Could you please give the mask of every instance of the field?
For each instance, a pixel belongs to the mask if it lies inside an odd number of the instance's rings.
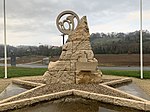
[[[139,66],[140,64],[140,55],[138,54],[96,54],[95,57],[98,61],[99,62],[99,66]],[[29,63],[32,62],[38,62],[36,63],[38,64],[42,64],[42,59],[46,57],[44,56],[26,56],[18,58],[17,59],[17,64]],[[144,66],[150,66],[150,54],[144,54]],[[55,61],[59,59],[59,56],[56,56],[52,58],[51,57],[50,61]],[[0,61],[0,63],[4,63],[4,61]],[[10,63],[9,60],[8,63]],[[35,63],[33,63],[35,64],[37,64]]]
[[[99,66],[140,66],[140,55],[138,54],[96,54],[95,57],[98,61],[99,62]],[[143,55],[144,59],[143,57],[144,61],[144,66],[150,66],[150,54],[145,54]],[[58,60],[59,57],[54,57],[56,58],[52,58],[51,61],[55,61]]]
[[[95,56],[98,61],[99,61],[99,65],[102,66],[139,66],[140,64],[140,55],[138,54],[99,54],[95,55]],[[150,66],[150,54],[144,54],[144,66]]]

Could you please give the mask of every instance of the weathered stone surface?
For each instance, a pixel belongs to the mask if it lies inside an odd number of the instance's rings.
[[[62,60],[70,60],[72,55],[72,51],[70,50],[66,51],[62,51],[62,52],[59,59]]]
[[[12,83],[23,86],[31,88],[43,85],[44,84],[32,82],[28,81],[24,81],[19,79],[14,79],[13,78]]]
[[[44,80],[47,84],[54,83],[76,83],[74,81],[76,80],[74,79],[75,73],[74,72],[66,71],[58,71],[52,72],[46,71],[48,72],[45,72],[44,76]]]
[[[150,101],[146,101],[146,102],[145,106],[146,104],[146,109],[144,110],[149,111],[150,111]]]
[[[125,84],[133,81],[131,80],[133,79],[127,78],[122,78],[124,79],[120,79],[107,82],[103,83],[104,85],[113,86],[118,85],[119,87],[120,83],[122,86],[123,82]]]
[[[73,49],[72,47],[73,47],[72,43],[73,45],[73,42],[67,42],[67,43],[63,45],[62,50],[65,51]]]
[[[76,76],[76,83],[98,83],[102,81],[101,76],[101,74],[97,72],[95,73],[90,72],[88,71],[89,72],[83,71],[82,71],[78,73],[77,71]]]
[[[97,59],[95,58],[92,59],[87,61],[90,62],[97,62],[98,63]]]
[[[94,58],[94,54],[92,50],[86,50],[85,53],[88,60],[92,60]]]
[[[68,38],[68,40],[69,42],[74,41],[89,41],[90,36],[89,32],[89,28],[88,28],[86,16],[82,17],[82,18],[79,23],[79,24],[76,29],[76,30],[71,33]]]
[[[78,61],[81,62],[88,62],[87,58],[79,58]]]
[[[79,51],[74,52],[72,53],[71,60],[78,60],[78,58],[82,56],[81,52]]]
[[[70,71],[70,66],[71,68],[70,61],[57,61],[55,62],[50,62],[48,68],[49,71]]]
[[[54,62],[50,62],[48,68],[48,73],[47,71],[44,75],[44,79],[46,83],[95,83],[103,81],[101,79],[101,77],[102,73],[97,71],[97,69],[98,61],[94,58],[94,54],[91,47],[89,39],[90,37],[89,31],[86,18],[87,17],[83,17],[80,21],[78,26],[77,26],[76,30],[72,31],[72,33],[70,33],[68,38],[67,43],[64,44],[62,48],[62,52],[58,61]]]
[[[89,94],[91,93],[85,91],[77,90],[73,90],[73,95],[82,97],[83,98],[89,98]]]
[[[113,104],[114,102],[114,98],[111,96],[104,95],[95,93],[90,93],[89,98],[95,100],[107,103],[109,103]]]
[[[56,99],[63,97],[68,96],[73,94],[72,90],[66,90],[68,91],[63,91],[55,93],[49,94],[44,95],[30,98],[20,100],[6,103],[2,104],[0,104],[0,112],[2,112],[7,111],[13,109],[11,110],[21,108],[27,106],[40,102],[45,101]]]
[[[77,60],[71,60],[71,71],[76,71],[76,64]]]
[[[89,41],[73,41],[72,44],[72,48],[74,51],[77,50],[91,50],[92,49]]]
[[[76,71],[96,71],[96,68],[98,64],[97,62],[76,62]]]
[[[121,98],[115,98],[114,100],[114,104],[121,106],[129,107],[134,108],[141,110],[145,110],[145,107],[144,102],[133,100]]]
[[[86,58],[87,61],[83,61],[83,62],[87,62],[88,60],[93,60],[94,59],[94,55],[92,50],[77,50],[77,51],[72,53],[71,59],[74,60],[79,60],[81,63],[82,61],[80,61],[80,58],[83,60]]]
[[[91,45],[89,41],[74,41],[72,42],[67,42],[67,43],[63,45],[62,49],[63,51],[72,50],[72,52],[74,52],[78,50],[91,50],[91,48],[92,50]]]
[[[75,74],[74,72],[66,71],[60,71],[59,70],[58,75],[60,75],[60,79],[59,80],[60,82],[58,83],[75,83],[75,82],[74,78]]]
[[[48,71],[46,71],[43,76],[43,80],[47,83],[52,83],[52,79],[54,76],[52,75],[54,74]],[[56,73],[57,73],[57,72],[56,71]]]

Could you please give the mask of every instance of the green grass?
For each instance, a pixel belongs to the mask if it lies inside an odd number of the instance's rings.
[[[102,73],[106,75],[113,75],[120,76],[133,77],[140,78],[140,71],[130,71],[116,70],[102,70]],[[146,79],[150,79],[150,71],[144,71],[144,78]]]
[[[31,76],[37,76],[45,74],[43,73],[48,69],[46,68],[31,68],[15,67],[8,67],[8,78],[16,77]],[[129,77],[133,77],[140,78],[140,72],[138,71],[131,71],[115,70],[102,70],[103,74],[108,75],[124,76]],[[144,71],[144,78],[146,79],[150,79],[150,71]],[[0,78],[4,78],[4,67],[0,67]]]
[[[29,76],[34,76],[43,75],[44,73],[47,69],[48,68],[30,68],[16,67],[8,67],[8,78],[16,77]],[[0,78],[4,78],[4,67],[0,67]]]

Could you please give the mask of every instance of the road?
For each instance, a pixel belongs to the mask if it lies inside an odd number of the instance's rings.
[[[47,68],[49,66],[45,65],[41,65],[35,64],[30,65],[32,64],[17,64],[16,67],[20,67],[31,68]],[[9,67],[12,65],[8,64],[6,65]],[[4,64],[0,64],[0,66],[4,66]]]
[[[125,66],[121,66],[119,67],[98,67],[102,70],[136,70],[136,71],[140,70],[140,67],[136,67],[132,66],[131,67]],[[150,71],[150,67],[143,67],[144,71]]]
[[[122,66],[118,67],[98,67],[99,69],[104,70],[140,70],[140,67],[135,67],[133,66],[129,67],[125,66]],[[47,68],[48,66],[47,65],[43,65],[31,64],[33,65],[29,64],[18,64],[15,66],[20,67],[33,68]],[[145,72],[146,71],[150,71],[150,67],[144,67]],[[4,66],[4,64],[0,64],[0,66]],[[11,66],[9,63],[8,66]]]

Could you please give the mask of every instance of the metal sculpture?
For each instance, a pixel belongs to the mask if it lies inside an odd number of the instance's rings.
[[[64,34],[62,35],[69,35],[74,29],[75,31],[75,18],[77,22],[76,28],[79,22],[79,18],[77,14],[75,12],[71,11],[64,11],[58,15],[56,22],[57,28],[60,29],[58,30]],[[68,28],[66,28],[65,24],[69,25],[68,26]],[[63,18],[67,15],[68,15],[65,19]],[[65,20],[62,20],[63,19]]]

